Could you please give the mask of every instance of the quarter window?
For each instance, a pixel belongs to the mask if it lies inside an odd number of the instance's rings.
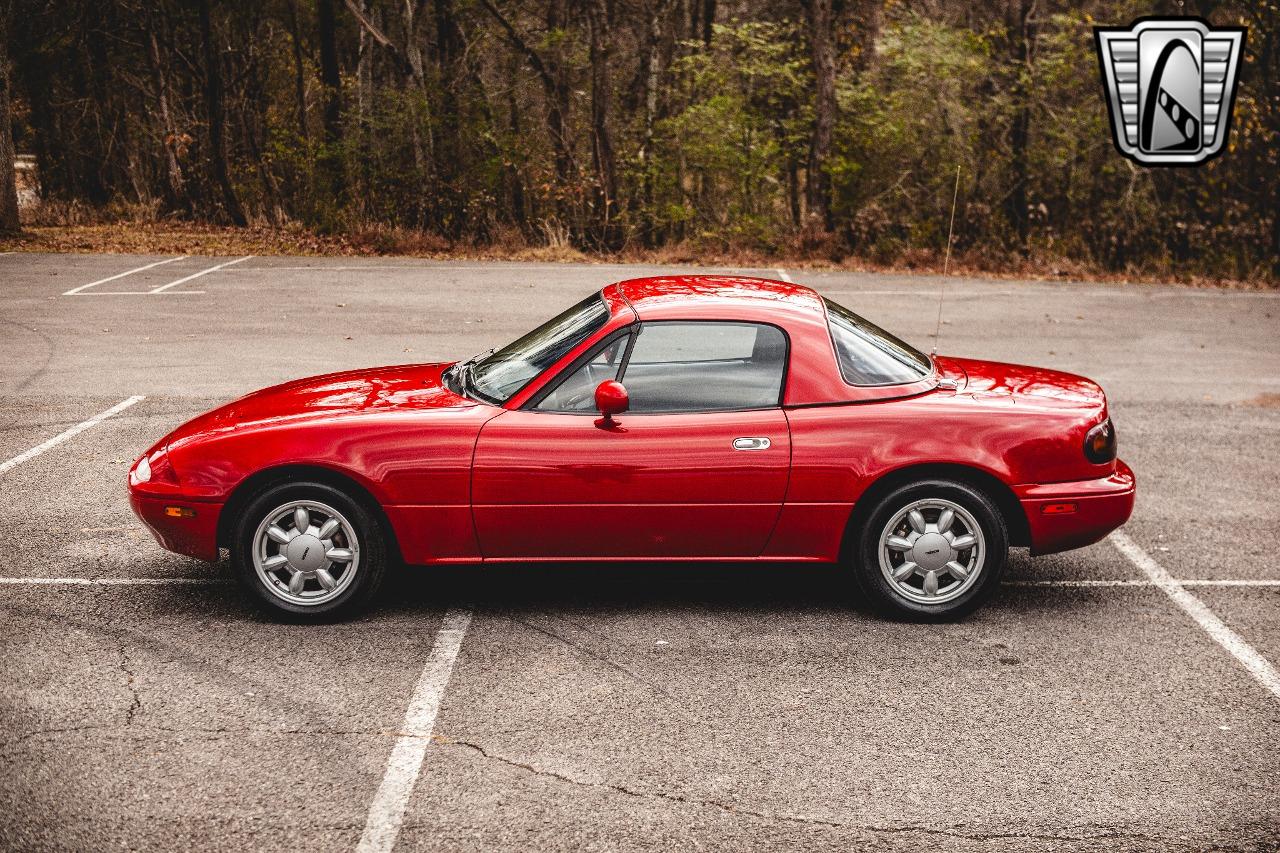
[[[928,376],[932,368],[929,358],[908,344],[876,326],[848,309],[830,300],[825,300],[829,327],[843,379],[850,385],[864,386],[900,384],[917,381]]]

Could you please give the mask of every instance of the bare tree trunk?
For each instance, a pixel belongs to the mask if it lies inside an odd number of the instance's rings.
[[[832,28],[833,21],[832,0],[805,0],[812,62],[815,77],[814,120],[806,178],[806,197],[809,218],[827,232],[832,228],[830,208],[831,184],[828,169],[836,107],[835,90],[835,61]]]
[[[1035,23],[1035,0],[1013,0],[1009,9],[1009,34],[1016,77],[1012,91],[1015,109],[1010,135],[1010,168],[1012,183],[1006,206],[1008,218],[1015,231],[1018,251],[1025,256],[1029,253],[1029,219],[1027,186],[1029,177],[1028,150],[1031,118],[1028,85],[1034,59]]]
[[[320,52],[321,80],[324,92],[324,104],[323,123],[325,144],[319,164],[333,204],[340,207],[345,198],[345,185],[344,162],[340,146],[342,140],[341,103],[341,79],[337,56],[334,0],[317,0],[317,22]]]
[[[644,227],[642,238],[646,247],[654,247],[656,240],[656,225],[653,214],[654,202],[653,146],[661,70],[661,51],[665,19],[671,7],[671,0],[652,0],[647,12],[647,39],[646,43],[643,133],[639,157],[641,169],[641,197],[643,205]]]
[[[576,198],[574,183],[577,173],[569,127],[571,104],[570,71],[564,57],[562,45],[557,45],[548,57],[543,76],[548,103],[547,124],[553,140],[554,162],[557,183],[555,201],[560,225],[568,229],[571,239],[581,242],[583,230],[579,215],[580,205],[566,198],[570,193]],[[567,11],[564,0],[548,0],[545,26],[548,32],[555,32],[567,26]]]
[[[263,195],[261,209],[274,227],[286,221],[279,182],[271,168],[270,160],[266,155],[268,117],[272,104],[264,84],[268,77],[262,67],[261,57],[262,49],[252,38],[242,36],[239,40],[245,47],[245,83],[241,119],[243,126],[242,140],[247,150],[248,161],[256,166]],[[252,22],[245,22],[250,32],[254,27]]]
[[[518,165],[509,161],[504,168],[510,192],[510,202],[513,220],[527,240],[531,235],[528,218],[529,214],[523,176]],[[513,137],[518,138],[522,135],[521,113],[515,85],[507,88],[508,126]],[[519,69],[520,59],[510,63],[512,80]]]
[[[373,76],[373,38],[364,27],[359,27],[357,70],[357,102],[359,190],[355,195],[357,206],[363,209],[365,196],[370,186],[371,130],[374,85]],[[370,14],[367,0],[361,0],[360,8],[366,15]]]
[[[373,38],[362,26],[359,30],[357,67],[357,116],[362,132],[367,132],[371,114],[373,93],[373,75],[372,58]],[[369,13],[367,0],[362,0],[361,4],[362,12]]]
[[[604,248],[618,249],[619,237],[616,223],[618,187],[615,156],[609,123],[609,105],[611,94],[609,84],[609,64],[612,47],[609,34],[609,14],[606,0],[589,0],[587,7],[589,34],[589,56],[591,68],[591,99],[593,163],[596,175],[596,205],[597,239]]]
[[[0,234],[17,234],[21,229],[18,207],[15,165],[15,151],[11,127],[11,100],[7,49],[7,12],[0,20]]]
[[[341,111],[341,79],[337,56],[334,0],[317,0],[317,18],[320,47],[321,77],[325,91],[324,118],[325,141],[331,144],[339,142],[342,136]]]
[[[421,52],[417,44],[417,8],[413,0],[402,0],[402,18],[405,40],[404,45],[398,45],[389,38],[371,13],[368,3],[363,0],[345,0],[345,5],[367,34],[390,54],[407,85],[420,89],[425,85],[425,74]]]
[[[401,73],[405,88],[423,99],[414,105],[414,112],[419,114],[426,105],[426,85],[424,61],[418,41],[419,13],[425,0],[401,0],[401,21],[404,41],[402,45],[393,42],[370,16],[367,3],[362,0],[344,0],[346,6],[370,37],[387,51],[395,62]],[[425,180],[428,174],[428,168],[434,148],[428,115],[423,114],[421,122],[415,118],[410,124],[410,138],[416,175]],[[426,197],[431,194],[424,188],[421,196]],[[423,218],[418,214],[419,225]],[[422,130],[426,128],[425,140]]]
[[[1259,61],[1262,97],[1257,100],[1266,107],[1261,111],[1264,126],[1269,128],[1271,140],[1280,139],[1280,74],[1280,29],[1274,26],[1256,26],[1253,31],[1259,33],[1256,37],[1260,43],[1253,49]],[[1268,176],[1257,183],[1261,187],[1270,187],[1269,201],[1264,190],[1262,208],[1270,210],[1270,239],[1271,269],[1276,279],[1280,279],[1280,181],[1275,180],[1275,174],[1264,165],[1262,172]],[[1280,17],[1272,5],[1270,20],[1265,20],[1263,8],[1259,5],[1253,13],[1259,24],[1272,24],[1280,21]]]
[[[461,65],[464,47],[462,34],[456,19],[452,0],[435,0],[434,6],[436,30],[436,57],[440,75],[439,144],[436,155],[436,173],[439,177],[441,202],[439,214],[441,229],[446,236],[455,239],[461,236],[466,229],[466,194],[462,185],[464,148],[461,136],[463,125],[460,113],[461,103],[458,92],[463,80]]]
[[[174,121],[170,101],[170,89],[167,74],[167,67],[161,57],[154,22],[150,20],[148,28],[148,57],[157,92],[157,107],[161,122],[166,168],[167,203],[171,210],[189,210],[190,206],[186,194],[186,182],[178,156],[178,150],[182,143]]]
[[[567,225],[575,238],[579,232],[576,222],[567,222],[569,207],[564,198],[574,172],[574,164],[568,132],[568,121],[571,91],[567,70],[555,56],[544,57],[531,47],[511,22],[498,8],[492,0],[479,0],[484,7],[503,29],[512,45],[533,69],[542,85],[547,106],[546,122],[554,153],[553,159],[557,184],[555,196],[556,211],[562,225]],[[552,0],[548,3],[546,20],[548,31],[556,30],[564,24],[563,0]]]
[[[712,40],[717,8],[716,0],[702,0],[703,9],[701,18],[702,28],[702,39],[705,46],[710,47]]]
[[[205,68],[205,97],[210,139],[210,157],[214,182],[221,192],[223,204],[228,216],[237,227],[247,226],[247,220],[230,181],[223,101],[223,87],[219,54],[215,48],[213,35],[209,0],[199,0],[198,8]]]
[[[799,228],[801,224],[801,206],[799,186],[798,165],[796,158],[788,156],[787,163],[787,177],[788,207],[792,228]]]
[[[93,125],[89,132],[93,142],[93,153],[85,165],[95,176],[102,188],[102,201],[107,202],[120,195],[126,176],[121,164],[122,159],[126,160],[130,146],[127,136],[127,127],[117,90],[108,86],[112,57],[108,49],[110,32],[113,28],[105,4],[94,4],[88,7],[85,22],[87,29],[85,70],[88,76],[86,89],[93,106],[86,114]],[[123,159],[118,152],[126,155]]]
[[[305,142],[309,137],[307,118],[304,65],[298,13],[298,0],[289,0],[289,21],[293,54],[295,78],[295,96],[297,104],[299,135]]]

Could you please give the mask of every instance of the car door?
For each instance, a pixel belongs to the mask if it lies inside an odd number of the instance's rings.
[[[482,552],[487,559],[753,557],[763,551],[779,514],[789,475],[791,436],[780,404],[787,359],[786,335],[768,324],[703,321],[665,321],[633,327],[605,342],[521,410],[505,412],[486,423],[477,441],[473,467],[473,515]],[[597,382],[617,377],[629,391],[631,409],[607,424],[594,412],[593,391]]]

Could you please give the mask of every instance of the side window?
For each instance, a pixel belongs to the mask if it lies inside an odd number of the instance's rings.
[[[559,383],[555,388],[533,407],[536,411],[565,412],[595,412],[594,392],[600,382],[610,379],[616,379],[629,338],[626,333],[605,344],[588,361]]]
[[[687,412],[768,408],[780,405],[787,354],[787,338],[778,328],[760,323],[667,321],[643,324],[620,379],[627,388],[632,413]]]

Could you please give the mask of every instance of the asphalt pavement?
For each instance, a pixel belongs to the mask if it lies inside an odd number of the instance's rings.
[[[993,601],[965,621],[930,626],[885,620],[860,605],[837,570],[822,567],[649,565],[415,569],[393,579],[377,606],[352,621],[315,626],[275,623],[228,582],[230,570],[163,552],[130,513],[123,483],[129,463],[164,432],[209,407],[276,381],[352,367],[461,358],[510,340],[598,287],[624,278],[693,268],[332,259],[20,254],[0,256],[0,848],[8,850],[195,849],[412,850],[1280,850],[1280,684],[1267,681],[1280,661],[1280,294],[1149,285],[1036,282],[768,269],[731,271],[792,279],[812,286],[926,350],[932,348],[940,292],[945,292],[939,352],[1064,368],[1097,379],[1109,393],[1122,456],[1138,473],[1138,504],[1124,539],[1039,559],[1015,550],[1006,583]]]

